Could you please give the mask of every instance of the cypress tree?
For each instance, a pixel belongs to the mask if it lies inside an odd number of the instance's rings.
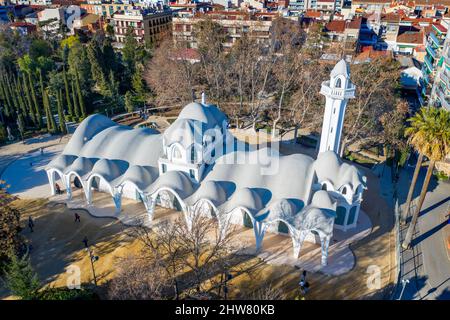
[[[73,104],[74,114],[77,119],[77,122],[80,117],[80,111],[78,106],[77,97],[76,93],[75,88],[74,82],[71,83],[72,89],[72,98]]]
[[[9,76],[7,75],[6,74],[7,84],[7,89],[9,94],[11,98],[13,108],[14,109],[10,110],[10,115],[12,115],[16,112],[19,111],[20,107],[17,99],[17,95],[15,93],[14,95],[13,85]]]
[[[0,77],[0,89],[4,98],[4,113],[6,116],[10,116],[11,104],[9,95],[7,91],[5,81],[3,76],[1,79]]]
[[[67,104],[68,113],[72,118],[73,114],[73,110],[72,103],[70,97],[69,87],[68,82],[67,73],[64,66],[63,70],[63,74],[65,90],[65,96]]]
[[[28,112],[25,101],[24,97],[24,93],[21,86],[20,78],[13,77],[13,79],[15,90],[20,108],[20,111],[22,114],[24,116],[28,114]]]
[[[49,98],[48,92],[46,89],[46,96],[47,104],[50,116],[50,120],[51,124],[52,132],[56,132],[57,130],[56,122],[53,114]]]
[[[39,106],[38,100],[36,96],[36,91],[35,93],[34,85],[32,79],[31,73],[28,73],[28,82],[30,90],[32,101],[33,101],[34,109],[35,116],[38,128],[42,128],[43,125],[42,120],[42,116],[41,109]]]
[[[37,124],[36,116],[34,111],[34,107],[30,92],[25,75],[22,78],[22,87],[25,94],[25,96],[27,103],[28,109],[28,113],[34,126],[38,127],[38,122]]]
[[[76,72],[75,75],[75,82],[77,93],[79,105],[80,112],[83,119],[86,118],[86,111],[84,103],[79,80],[78,72]]]
[[[65,122],[63,106],[62,99],[62,89],[58,90],[57,103],[58,114],[59,122],[59,127],[60,131],[62,134],[66,134],[67,132]]]

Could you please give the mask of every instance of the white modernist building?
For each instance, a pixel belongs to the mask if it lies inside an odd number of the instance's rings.
[[[117,216],[121,214],[121,201],[123,197],[142,201],[148,214],[148,224],[152,223],[155,205],[177,209],[182,212],[189,227],[194,215],[201,214],[218,219],[219,227],[224,230],[231,224],[239,224],[253,228],[256,241],[256,250],[260,249],[266,232],[286,233],[292,237],[295,258],[299,256],[303,241],[320,242],[322,249],[322,264],[326,266],[329,243],[335,227],[346,230],[357,224],[363,190],[366,186],[366,179],[356,167],[345,163],[332,151],[321,152],[316,160],[304,154],[282,155],[272,148],[254,148],[235,139],[228,131],[227,117],[215,106],[206,104],[203,99],[202,103],[191,103],[184,107],[176,121],[163,133],[147,128],[135,129],[120,125],[101,115],[91,115],[80,124],[62,153],[50,162],[46,168],[52,193],[55,194],[55,183],[58,176],[66,186],[67,194],[70,200],[74,188],[82,189],[88,204],[94,205],[92,196],[93,190],[109,193],[114,201]]]

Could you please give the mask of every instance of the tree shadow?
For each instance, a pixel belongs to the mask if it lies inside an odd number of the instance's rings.
[[[424,233],[423,233],[419,236],[414,238],[411,242],[411,246],[413,247],[417,245],[432,235],[440,230],[445,227],[448,223],[449,222],[445,221],[443,222]]]

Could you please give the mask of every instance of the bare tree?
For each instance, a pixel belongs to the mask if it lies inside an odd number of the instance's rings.
[[[344,124],[343,137],[341,149],[341,156],[344,154],[346,147],[355,142],[364,140],[367,141],[378,138],[382,129],[380,122],[380,117],[385,113],[395,109],[396,94],[396,90],[399,77],[399,64],[390,58],[377,58],[368,63],[353,65],[351,75],[352,82],[356,84],[357,90],[355,99],[350,100],[347,107]]]
[[[164,291],[167,291],[168,281],[167,277],[158,260],[140,256],[130,255],[119,260],[115,267],[119,270],[117,274],[108,284],[107,293],[109,299],[120,300],[147,300],[162,299],[164,296]]]

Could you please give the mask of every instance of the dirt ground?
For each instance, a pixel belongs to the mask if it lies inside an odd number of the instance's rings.
[[[67,272],[68,268],[74,265],[80,268],[81,283],[93,282],[93,278],[89,258],[82,242],[85,235],[93,246],[94,254],[100,257],[95,266],[98,281],[100,285],[114,277],[115,261],[121,257],[141,251],[141,244],[130,235],[132,228],[125,226],[115,219],[107,218],[94,218],[85,211],[77,210],[81,217],[81,223],[74,222],[74,210],[67,209],[65,205],[52,203],[44,199],[19,200],[14,204],[22,210],[23,234],[31,245],[31,261],[42,282],[55,287],[66,286],[71,273]],[[387,218],[381,214],[371,217],[374,227],[373,233],[367,238],[352,245],[357,261],[356,267],[349,273],[336,277],[327,276],[319,273],[308,275],[307,279],[311,286],[307,299],[345,299],[382,298],[383,290],[370,291],[366,285],[368,275],[366,271],[369,265],[378,265],[382,273],[382,288],[392,282],[393,261],[390,251],[394,244],[390,242],[391,226],[386,222]],[[250,256],[242,261],[242,267],[250,270],[230,280],[230,298],[238,298],[247,297],[260,288],[269,286],[280,289],[284,298],[293,299],[297,294],[297,286],[301,271],[289,266],[277,266],[268,264],[255,257]],[[35,224],[34,233],[25,227],[29,214],[33,217]],[[0,298],[9,298],[5,288],[0,288]],[[382,207],[383,203],[379,203],[379,212],[386,212],[390,208]],[[367,205],[373,202],[366,198]]]

